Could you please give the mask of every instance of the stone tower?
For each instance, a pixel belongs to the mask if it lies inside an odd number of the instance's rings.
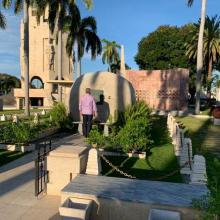
[[[29,11],[29,68],[30,90],[30,100],[31,106],[41,106],[48,107],[52,106],[54,101],[58,101],[58,85],[60,85],[62,92],[62,101],[67,103],[69,91],[73,83],[73,69],[72,58],[68,57],[65,46],[67,37],[65,34],[62,34],[62,46],[60,49],[60,54],[58,51],[57,32],[55,28],[54,34],[50,33],[48,22],[48,13],[46,13],[41,17],[39,25],[36,20],[36,12],[34,8],[30,8]],[[21,108],[24,97],[24,30],[23,21],[21,21],[20,36],[21,40],[20,49],[21,82],[21,89],[15,89],[15,96],[17,99],[17,103]],[[61,80],[58,80],[58,72],[61,68]]]

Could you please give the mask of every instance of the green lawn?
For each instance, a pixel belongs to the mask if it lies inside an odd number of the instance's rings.
[[[0,150],[0,166],[5,165],[5,164],[17,159],[25,155],[26,153],[19,152],[15,151],[12,151]]]
[[[18,110],[14,109],[16,110],[6,110],[0,111],[0,115],[5,114],[5,115],[16,114],[24,114],[24,110]],[[35,108],[37,109],[30,109],[31,114],[32,113],[36,112],[40,112],[43,110],[41,109]]]
[[[151,154],[145,159],[131,158],[126,157],[110,156],[107,157],[113,164],[117,166],[122,170],[140,179],[154,180],[171,172],[179,168],[176,157],[175,157],[172,144],[171,145],[171,140],[169,137],[166,125],[166,118],[157,116],[158,117],[153,117],[153,121],[152,136],[154,141],[154,145],[151,150]],[[112,176],[123,177],[103,161],[102,162],[102,170],[103,168],[102,174],[108,176]],[[174,175],[164,179],[160,179],[160,181],[181,182],[183,181],[179,172]]]
[[[215,126],[211,120],[212,119],[205,119],[190,117],[178,117],[177,120],[185,126],[186,136],[190,137],[192,140],[193,147],[194,153],[208,153],[206,152],[214,153],[220,156],[220,126]]]

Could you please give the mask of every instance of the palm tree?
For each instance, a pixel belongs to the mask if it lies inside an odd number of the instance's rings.
[[[206,18],[205,25],[203,41],[203,58],[205,69],[206,70],[208,75],[207,78],[207,92],[209,97],[211,94],[211,85],[210,83],[212,79],[213,64],[216,64],[220,55],[220,19],[217,15],[211,18],[207,16]],[[195,27],[193,31],[194,32],[194,36],[192,40],[186,47],[187,51],[186,53],[189,57],[191,59],[196,59],[197,55],[198,34],[200,25],[200,19],[199,22],[193,25]]]
[[[105,39],[102,40],[102,41],[105,45],[103,47],[104,53],[103,51],[102,57],[102,61],[105,65],[106,62],[109,66],[109,71],[111,71],[111,65],[116,64],[117,64],[117,63],[120,59],[119,53],[118,50],[119,49],[121,48],[120,45],[119,45],[114,41],[109,41]]]
[[[120,71],[121,65],[121,60],[118,60],[117,63],[111,64],[110,67],[110,71],[114,73],[116,73]],[[132,68],[125,63],[125,69],[128,70]]]
[[[54,33],[55,27],[57,24],[58,52],[58,61],[59,59],[58,66],[58,80],[62,80],[62,38],[63,18],[68,14],[69,10],[69,5],[77,3],[76,2],[76,0],[58,0],[54,1],[48,0],[43,1],[41,0],[35,0],[35,6],[37,10],[37,20],[39,21],[41,16],[45,13],[46,10],[49,10],[49,15],[48,20],[50,29],[52,33]],[[80,0],[85,4],[86,8],[91,9],[93,5],[93,0]],[[58,87],[58,97],[59,101],[62,101],[62,89],[60,85]]]
[[[67,33],[68,33],[66,48],[68,55],[71,56],[77,54],[77,66],[78,78],[81,74],[81,67],[80,63],[86,49],[86,52],[91,52],[91,59],[95,59],[98,54],[101,54],[102,48],[101,42],[98,36],[97,35],[97,26],[95,18],[91,16],[81,19],[81,17],[80,12],[78,8],[75,4],[71,4],[69,8],[69,13],[68,15],[64,17],[64,24],[63,31]],[[74,53],[74,48],[75,44],[77,47],[77,53]],[[75,59],[74,57],[73,61],[73,63]]]
[[[14,13],[16,14],[20,12],[23,8],[24,18],[23,16],[24,34],[24,72],[25,90],[25,114],[26,116],[30,116],[29,96],[29,18],[28,11],[30,4],[30,3],[34,4],[35,1],[33,0],[32,1],[28,0],[15,0],[14,5]],[[2,3],[4,8],[10,8],[12,5],[12,1],[10,0],[3,0]]]
[[[198,114],[200,113],[200,100],[201,82],[201,78],[203,67],[203,39],[205,22],[206,14],[206,10],[207,0],[200,0],[202,1],[201,14],[201,19],[199,33],[198,44],[197,49],[198,47],[197,54],[197,65],[196,82],[196,100],[195,113]],[[187,0],[188,4],[188,6],[192,6],[194,0]]]

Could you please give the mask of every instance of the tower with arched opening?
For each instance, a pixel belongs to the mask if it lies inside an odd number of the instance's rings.
[[[58,95],[58,87],[62,88],[61,89],[61,100],[66,103],[67,98],[73,81],[73,71],[72,58],[68,57],[65,46],[66,44],[66,35],[62,33],[62,40],[59,42],[62,47],[58,47],[58,42],[56,39],[57,32],[55,28],[54,35],[50,32],[48,24],[48,13],[41,17],[39,25],[36,20],[36,12],[34,8],[30,8],[29,13],[29,69],[30,101],[31,106],[40,106],[49,107],[53,105],[54,101],[60,101]],[[21,77],[21,89],[15,89],[15,95],[17,102],[17,107],[22,107],[25,93],[24,88],[24,32],[23,21],[21,21],[20,35],[20,55]]]

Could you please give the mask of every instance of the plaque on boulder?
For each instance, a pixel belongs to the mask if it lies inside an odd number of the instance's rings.
[[[71,89],[69,101],[70,101],[69,106],[70,113],[74,121],[80,121],[79,102],[80,98],[85,94],[86,87],[91,89],[91,94],[95,97],[97,105],[98,111],[98,119],[103,122],[107,122],[110,116],[113,123],[117,118],[118,112],[121,112],[125,110],[127,106],[135,102],[136,101],[135,92],[133,87],[130,82],[123,77],[119,75],[109,72],[97,72],[93,73],[89,73],[85,74],[78,78],[74,84]],[[104,103],[100,104],[100,96],[104,94]]]

